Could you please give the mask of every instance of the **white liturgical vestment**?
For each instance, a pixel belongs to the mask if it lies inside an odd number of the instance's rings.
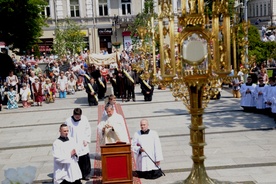
[[[150,159],[147,155],[148,154],[154,162],[160,161],[163,160],[163,157],[161,145],[159,137],[156,131],[150,129],[148,134],[141,134],[141,131],[136,132],[133,137],[132,142],[132,149],[135,154],[136,160],[136,169],[139,171],[147,171],[156,170],[158,169],[155,165]],[[139,153],[139,151],[141,147],[146,151],[144,152]]]
[[[98,132],[100,136],[101,141],[101,145],[107,144],[109,143],[124,142],[128,143],[130,142],[129,139],[128,132],[125,125],[123,117],[119,114],[115,113],[113,113],[111,117],[105,116],[104,115],[98,126]],[[104,133],[102,130],[106,125],[109,125],[113,127],[113,129],[111,128],[106,128]]]
[[[65,123],[66,124],[67,124],[69,131],[68,137],[75,141],[78,147],[77,154],[78,156],[82,156],[87,154],[88,152],[89,154],[89,145],[84,146],[83,142],[85,141],[88,143],[90,143],[91,137],[91,129],[90,125],[86,116],[82,115],[80,121],[74,121],[72,117],[68,118]]]
[[[53,146],[52,151],[54,159],[54,170],[53,174],[54,180],[54,184],[59,184],[64,180],[65,180],[69,182],[73,182],[77,180],[82,178],[82,174],[78,164],[78,157],[74,156],[71,156],[71,151],[76,147],[75,142],[69,139],[68,141],[64,142],[58,139],[57,138],[53,144]]]
[[[256,85],[254,84],[250,85],[242,84],[241,87],[240,91],[241,95],[241,99],[240,104],[242,107],[255,107],[255,102],[254,93]],[[247,90],[250,90],[250,93],[246,93]]]

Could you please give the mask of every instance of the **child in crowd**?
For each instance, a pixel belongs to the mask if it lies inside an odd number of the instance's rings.
[[[52,97],[52,102],[55,102],[55,98],[56,96],[55,95],[57,91],[57,89],[56,84],[53,80],[50,88],[50,92]]]
[[[20,88],[20,94],[23,107],[23,108],[27,108],[31,107],[31,105],[29,101],[28,101],[30,98],[31,93],[30,88],[28,88],[26,83],[23,83],[22,86],[22,88]]]

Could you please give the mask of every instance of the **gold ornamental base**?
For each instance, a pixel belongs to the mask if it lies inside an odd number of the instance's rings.
[[[210,178],[207,174],[205,168],[205,167],[203,163],[194,163],[192,170],[188,178],[183,181],[177,182],[174,184],[236,184],[235,182],[223,181],[219,181],[215,179]]]

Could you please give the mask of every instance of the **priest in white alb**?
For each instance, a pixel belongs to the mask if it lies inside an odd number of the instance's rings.
[[[98,132],[100,136],[100,141],[101,145],[104,145],[110,143],[114,143],[123,142],[127,143],[131,142],[129,140],[128,132],[126,128],[125,122],[123,118],[120,114],[114,113],[114,109],[113,105],[109,104],[107,104],[105,108],[106,113],[107,115],[102,117],[101,121],[98,126]]]

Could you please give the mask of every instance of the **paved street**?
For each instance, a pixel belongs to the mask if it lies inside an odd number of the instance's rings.
[[[204,118],[204,122],[207,128],[205,138],[207,145],[205,148],[205,165],[208,175],[212,178],[222,181],[229,181],[249,184],[253,183],[264,184],[276,184],[276,143],[275,145],[276,135],[275,124],[272,118],[263,115],[243,112],[239,105],[239,99],[233,99],[228,91],[223,91],[221,100],[211,100],[205,111]],[[95,151],[97,115],[97,107],[91,107],[87,106],[86,92],[77,92],[74,96],[70,96],[66,99],[57,99],[55,104],[45,104],[41,107],[36,106],[28,109],[4,110],[0,112],[0,181],[4,180],[4,170],[11,168],[22,167],[30,165],[37,167],[37,172],[36,183],[51,183],[53,166],[53,159],[51,151],[51,147],[53,142],[59,135],[58,129],[60,124],[71,115],[74,108],[80,106],[83,110],[83,114],[87,116],[90,122],[92,130],[92,138],[90,146],[92,159]],[[187,178],[190,172],[192,165],[192,161],[190,157],[192,153],[189,144],[190,138],[189,133],[190,115],[181,101],[175,101],[169,89],[165,90],[155,90],[152,102],[144,102],[143,97],[140,93],[140,89],[138,85],[136,89],[137,101],[121,103],[129,130],[131,137],[139,128],[139,122],[141,118],[146,118],[149,120],[151,129],[157,130],[161,139],[164,157],[161,166],[166,175],[154,181],[142,180],[142,184],[171,184],[180,182]],[[95,160],[91,159],[92,165]],[[105,103],[101,100],[100,104]]]

